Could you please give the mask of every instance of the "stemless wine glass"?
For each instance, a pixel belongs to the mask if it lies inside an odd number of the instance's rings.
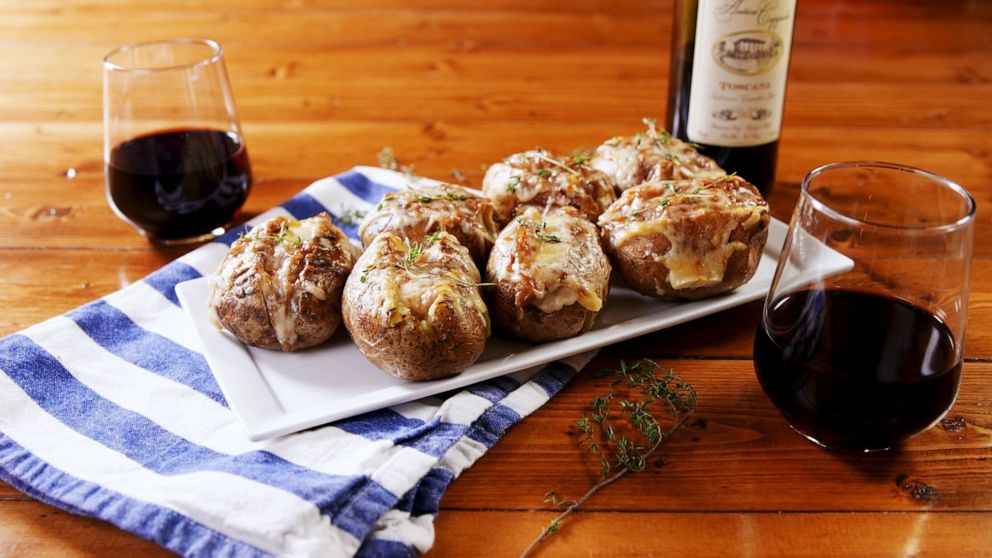
[[[811,171],[805,178],[755,340],[754,357],[756,373],[765,392],[795,430],[821,446],[869,451],[887,449],[934,425],[953,406],[959,386],[968,296],[975,202],[966,189],[943,177],[907,166],[868,161],[829,164]],[[848,257],[849,271],[829,276],[824,262]]]
[[[177,39],[126,45],[109,53],[104,59],[104,156],[107,198],[117,214],[154,242],[166,244],[197,242],[222,234],[245,202],[252,182],[248,157],[227,76],[220,44],[210,40]]]

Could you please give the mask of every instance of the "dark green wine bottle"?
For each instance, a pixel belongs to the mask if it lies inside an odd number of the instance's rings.
[[[797,0],[675,0],[667,122],[671,133],[680,139],[700,144],[700,152],[711,157],[729,173],[735,172],[757,186],[764,196],[768,194],[774,181],[775,170]]]

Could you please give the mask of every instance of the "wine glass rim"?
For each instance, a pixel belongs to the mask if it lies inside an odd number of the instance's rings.
[[[104,68],[111,71],[118,71],[132,73],[142,73],[146,74],[205,66],[214,63],[223,56],[223,49],[218,42],[211,39],[175,38],[169,39],[137,42],[124,44],[112,50],[103,57]],[[161,45],[171,45],[174,44],[195,44],[209,47],[212,51],[209,55],[194,61],[174,65],[146,67],[122,65],[111,61],[111,58],[127,51],[145,47]]]
[[[801,185],[801,191],[810,201],[816,209],[838,220],[862,227],[869,227],[902,232],[935,233],[944,233],[957,230],[969,224],[975,216],[977,208],[974,198],[964,187],[949,178],[918,168],[901,164],[870,160],[836,162],[825,164],[811,170],[804,178]],[[952,222],[928,226],[908,226],[884,224],[858,218],[842,212],[830,206],[816,197],[809,189],[812,180],[821,174],[833,170],[858,167],[875,168],[912,173],[926,178],[956,193],[965,201],[967,208],[965,215]]]

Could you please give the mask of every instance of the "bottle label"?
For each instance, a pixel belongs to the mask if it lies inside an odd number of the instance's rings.
[[[796,0],[699,0],[687,127],[689,141],[712,145],[732,147],[754,146],[776,141],[779,137],[796,4]]]

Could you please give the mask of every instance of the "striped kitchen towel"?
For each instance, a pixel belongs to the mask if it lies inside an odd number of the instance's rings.
[[[493,446],[506,431],[553,396],[592,355],[586,355],[477,384],[467,389],[374,412],[263,443],[248,441],[209,370],[174,289],[177,283],[214,272],[229,245],[243,227],[182,257],[135,284],[67,313],[0,340],[0,478],[29,495],[73,513],[99,518],[186,556],[414,556],[432,547],[439,500],[449,483]],[[326,210],[353,239],[357,228],[346,216],[366,211],[385,193],[407,183],[403,174],[360,166],[341,175],[319,181],[253,223],[284,213],[301,219]]]

